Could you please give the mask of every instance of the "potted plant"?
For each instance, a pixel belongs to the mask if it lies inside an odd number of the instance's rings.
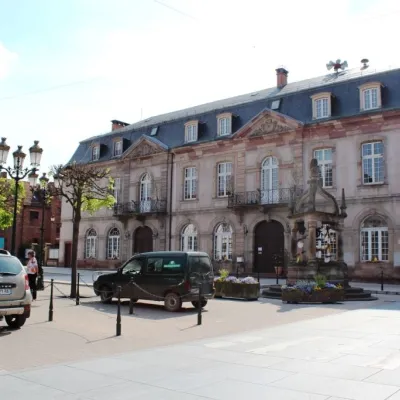
[[[339,284],[333,284],[327,281],[325,277],[321,275],[316,275],[313,281],[298,281],[293,285],[282,285],[282,301],[285,301],[289,303],[330,303],[339,302],[344,300],[345,294],[343,287]]]
[[[258,299],[260,291],[260,287],[259,282],[252,277],[241,278],[237,278],[233,276],[229,276],[229,271],[225,269],[220,269],[220,275],[215,281],[215,298],[232,298],[241,299],[254,300]]]

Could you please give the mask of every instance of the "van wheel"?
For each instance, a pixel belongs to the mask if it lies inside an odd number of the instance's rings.
[[[182,301],[180,297],[180,296],[175,293],[170,292],[166,294],[164,301],[164,306],[166,310],[172,312],[176,312],[180,310],[182,306]]]
[[[102,286],[100,289],[100,298],[102,303],[105,304],[109,304],[112,302],[113,294],[112,290],[107,286]]]
[[[26,320],[26,316],[24,315],[12,315],[10,316],[5,316],[6,323],[7,323],[10,328],[16,329],[20,328],[25,324]]]
[[[207,305],[208,301],[204,299],[202,300],[201,301],[201,308],[203,308]],[[199,302],[197,301],[192,301],[192,304],[197,310]]]

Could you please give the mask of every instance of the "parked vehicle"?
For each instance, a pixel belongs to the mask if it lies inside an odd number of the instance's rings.
[[[22,264],[16,257],[0,253],[0,320],[5,319],[7,324],[12,328],[18,328],[22,327],[30,316],[31,309],[32,297],[29,285],[28,276]]]
[[[11,255],[10,252],[4,249],[0,249],[0,254],[9,255]]]
[[[201,252],[185,252],[165,251],[163,252],[153,252],[138,254],[134,256],[129,260],[115,273],[100,275],[93,285],[94,290],[103,303],[110,303],[113,297],[117,295],[117,287],[121,285],[121,298],[128,298],[134,301],[142,300],[164,301],[165,309],[173,312],[180,310],[183,302],[191,302],[194,307],[198,307],[199,289],[201,284],[201,306],[205,307],[208,299],[212,298],[214,293],[214,277],[212,263],[207,253]]]

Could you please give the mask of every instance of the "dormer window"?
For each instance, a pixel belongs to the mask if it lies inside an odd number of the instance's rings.
[[[331,117],[331,93],[326,92],[324,93],[319,93],[312,96],[311,95],[312,103],[313,119],[322,119]]]
[[[198,139],[198,121],[190,121],[185,124],[185,143],[196,142]]]
[[[91,157],[92,161],[96,161],[99,160],[100,156],[100,145],[94,145],[92,148],[92,153]]]
[[[122,153],[122,140],[118,139],[120,140],[118,140],[114,142],[113,155],[115,157],[120,156]]]
[[[359,87],[360,93],[360,107],[361,111],[366,111],[380,108],[382,106],[381,101],[381,87],[382,85],[378,82],[369,82]]]
[[[232,131],[232,114],[230,113],[225,113],[217,116],[218,122],[218,136],[222,136],[231,135]]]

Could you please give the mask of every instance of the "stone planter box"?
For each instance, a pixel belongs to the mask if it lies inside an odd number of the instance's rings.
[[[226,282],[215,282],[215,293],[214,297],[219,298],[232,298],[252,300],[257,300],[260,295],[260,287],[259,283],[253,284],[238,283]]]
[[[344,301],[345,293],[343,289],[338,289],[328,288],[317,291],[314,291],[310,294],[304,292],[299,290],[294,289],[290,290],[282,290],[282,301],[290,303],[332,303]]]

